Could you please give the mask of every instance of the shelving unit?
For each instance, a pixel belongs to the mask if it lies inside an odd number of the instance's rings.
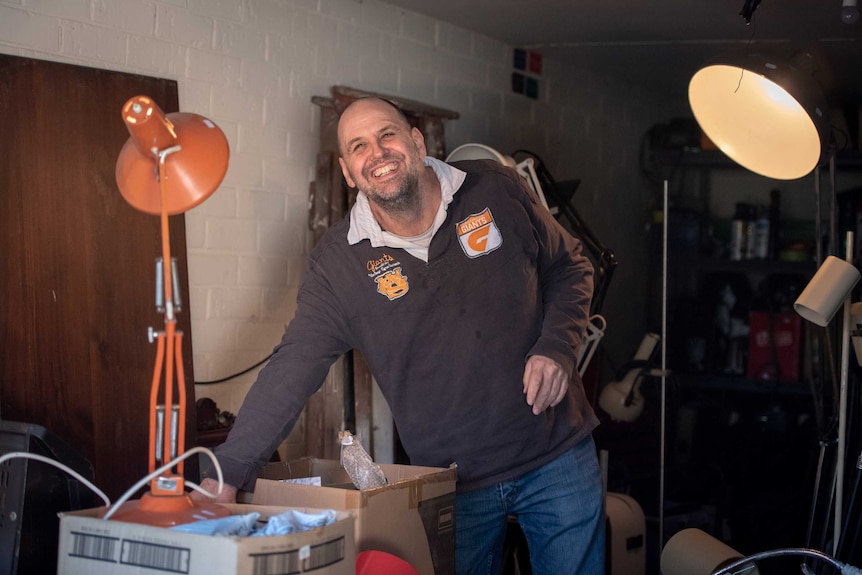
[[[747,189],[723,190],[724,213],[714,214],[715,176],[744,185],[748,178],[762,195],[771,188],[783,189],[785,183],[750,174],[716,150],[690,151],[665,151],[655,155],[655,164],[668,178],[670,192],[668,258],[668,309],[667,364],[671,374],[667,390],[665,539],[686,526],[701,527],[744,554],[782,547],[805,546],[819,445],[818,421],[811,383],[819,351],[812,348],[810,329],[801,322],[792,347],[799,370],[789,381],[748,377],[749,313],[784,314],[797,319],[791,305],[816,270],[814,225],[800,225],[802,218],[781,221],[788,229],[787,241],[803,239],[810,256],[797,261],[728,259],[726,249],[727,206],[746,199]],[[845,168],[862,166],[855,157],[840,162]],[[660,285],[654,285],[652,300],[658,302]],[[769,330],[775,343],[777,331]],[[661,251],[654,250],[657,263]],[[791,337],[782,332],[777,338]]]

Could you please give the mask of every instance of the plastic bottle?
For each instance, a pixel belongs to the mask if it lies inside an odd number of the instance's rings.
[[[770,193],[769,216],[769,259],[774,260],[779,260],[780,244],[780,190],[774,188]]]
[[[756,210],[755,206],[747,205],[745,207],[745,234],[743,258],[747,260],[754,259],[755,257],[755,230]]]
[[[739,261],[743,259],[745,252],[746,205],[742,203],[737,203],[731,224],[729,247],[729,260]]]
[[[769,259],[770,235],[770,221],[768,208],[765,206],[756,206],[756,218],[754,224],[754,259],[763,260]]]
[[[359,490],[373,488],[387,484],[387,479],[381,468],[372,459],[362,445],[358,437],[352,435],[349,431],[345,430],[338,433],[341,446],[341,462],[342,466],[348,474],[354,484]]]

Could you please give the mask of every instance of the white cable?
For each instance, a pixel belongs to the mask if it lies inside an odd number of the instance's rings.
[[[84,484],[101,498],[108,507],[112,504],[106,494],[76,471],[61,463],[53,459],[36,454],[25,452],[10,452],[0,456],[0,464],[7,460],[14,458],[23,458],[35,460],[50,464],[62,470],[71,475]]]
[[[106,520],[110,518],[117,510],[120,506],[124,503],[142,487],[152,479],[164,472],[169,470],[181,461],[196,453],[204,453],[210,457],[214,464],[218,478],[218,491],[214,494],[207,492],[195,484],[193,488],[211,497],[217,497],[223,490],[224,485],[222,471],[214,455],[209,449],[202,447],[194,447],[168,463],[157,469],[140,480],[122,495],[114,504],[102,518]]]

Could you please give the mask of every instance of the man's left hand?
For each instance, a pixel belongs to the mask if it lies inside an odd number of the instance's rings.
[[[545,356],[533,355],[528,358],[525,369],[523,380],[523,391],[526,396],[527,403],[532,406],[532,411],[536,416],[549,407],[557,405],[566,395],[570,379],[570,375],[563,367],[553,360]]]

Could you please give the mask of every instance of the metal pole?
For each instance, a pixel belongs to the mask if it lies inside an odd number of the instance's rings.
[[[662,325],[661,348],[661,420],[660,471],[659,516],[659,550],[663,546],[664,518],[665,476],[666,411],[666,382],[667,312],[667,263],[668,241],[668,181],[664,179],[663,194],[663,257],[662,272],[663,276],[662,283]]]
[[[838,433],[838,443],[836,459],[836,481],[833,550],[833,555],[837,552],[842,526],[844,470],[846,447],[846,432],[847,392],[849,365],[849,345],[851,294],[845,299],[843,308],[840,377],[840,396],[838,422],[839,426]],[[847,232],[846,237],[845,256],[847,261],[852,263],[854,232]]]

